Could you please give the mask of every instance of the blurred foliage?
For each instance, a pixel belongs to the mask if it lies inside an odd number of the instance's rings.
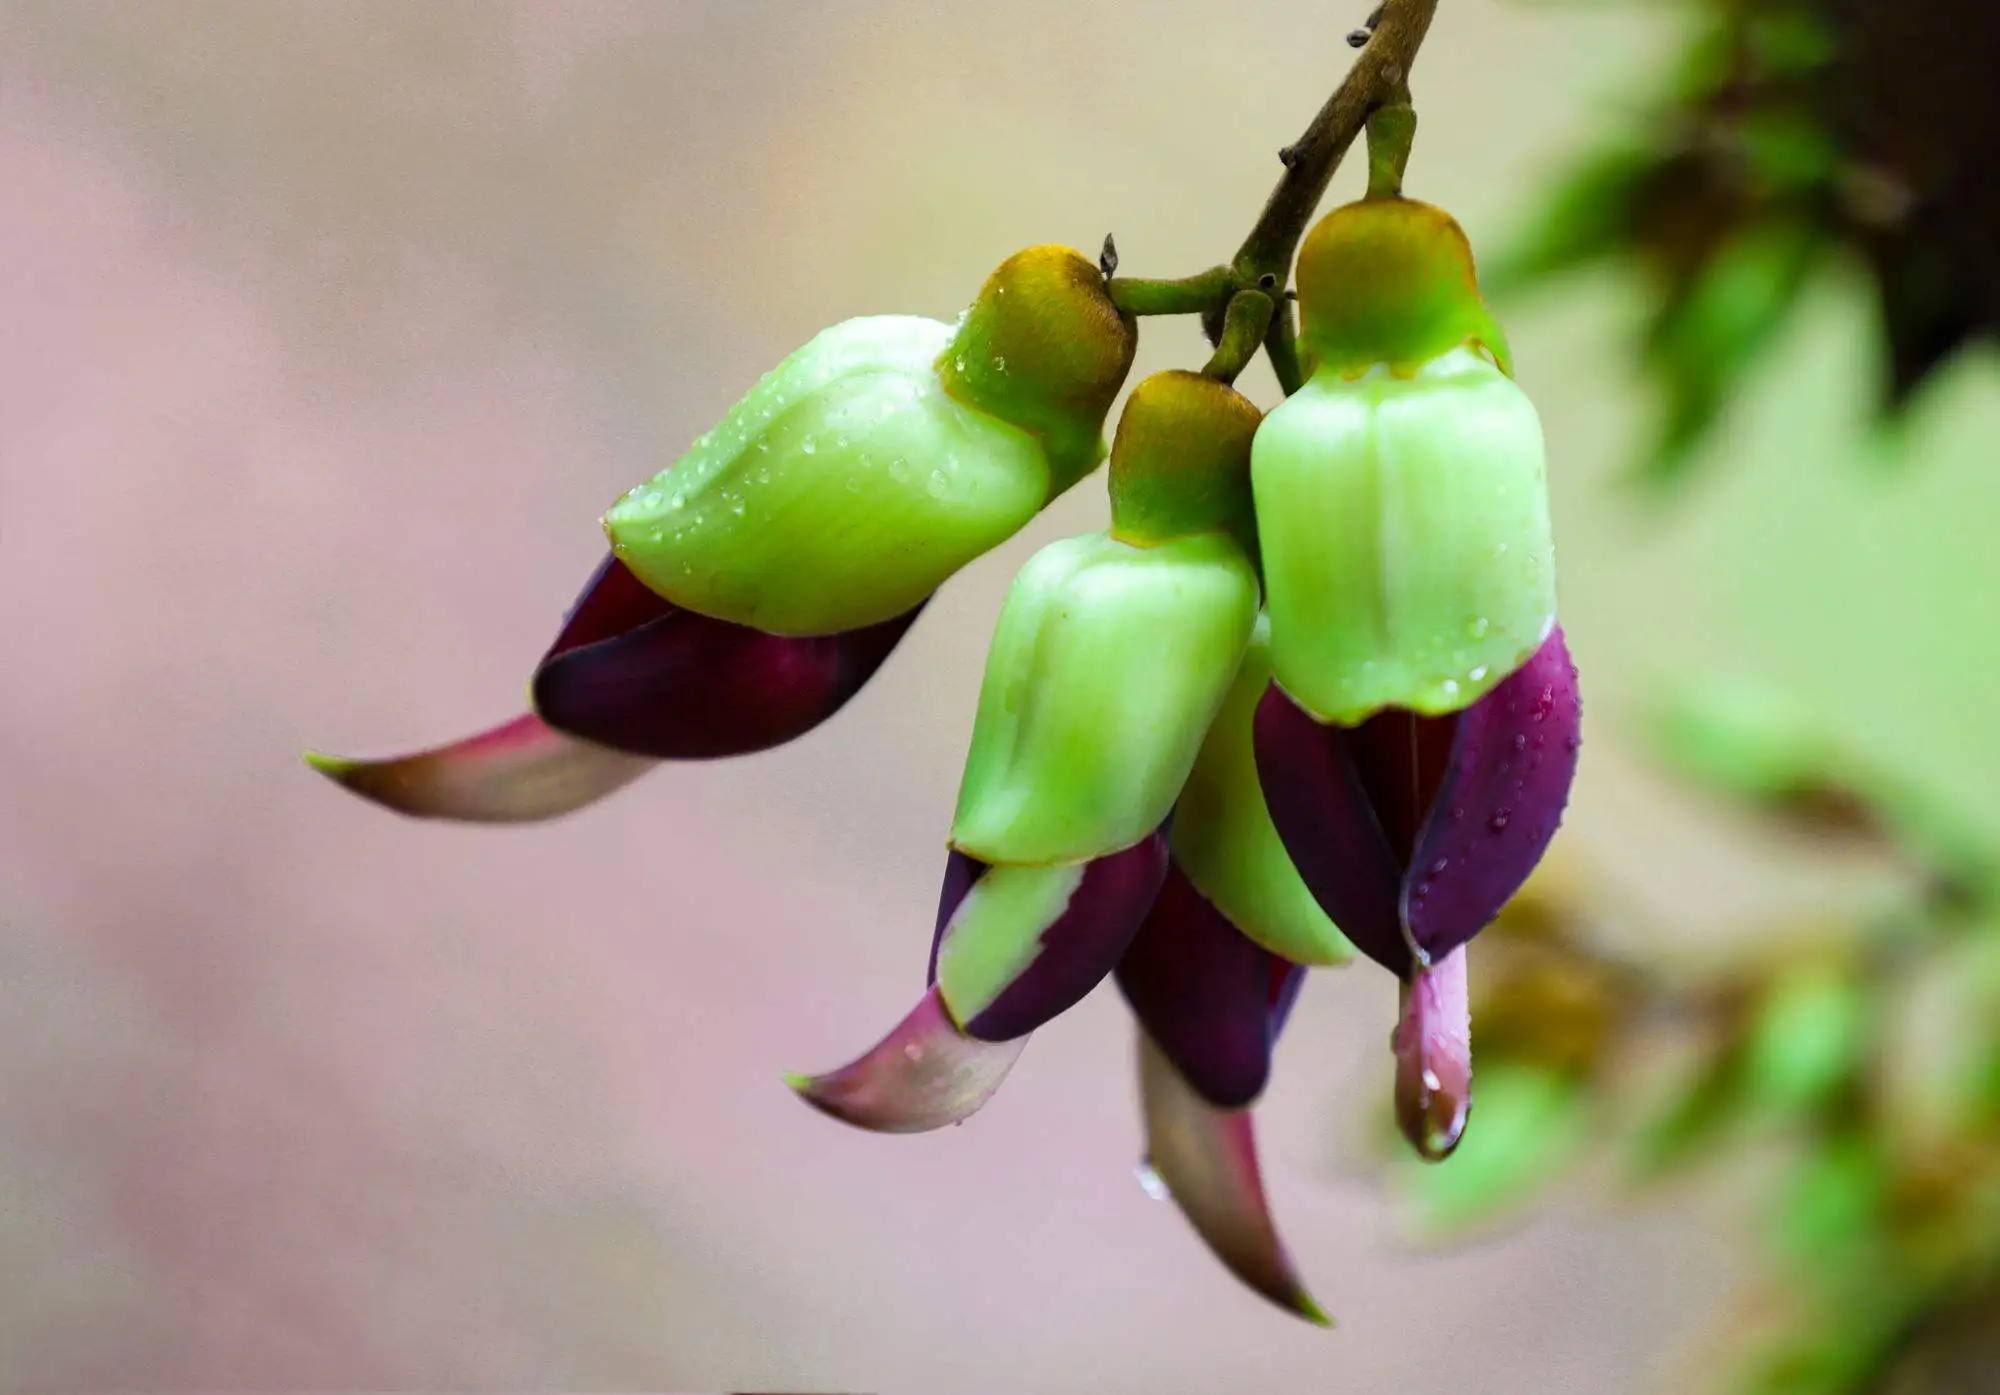
[[[1611,1165],[1635,1190],[1690,1175],[1712,1161],[1760,1159],[1762,1235],[1773,1292],[1759,1305],[1755,1346],[1729,1388],[1747,1395],[1864,1395],[1981,1389],[1926,1373],[1969,1370],[1967,1311],[2000,1314],[2000,1112],[2000,848],[1976,858],[1977,839],[1937,806],[1844,754],[1799,711],[1773,699],[1705,692],[1658,715],[1656,749],[1681,777],[1796,834],[1863,841],[1894,854],[1911,872],[1901,904],[1741,943],[1721,962],[1678,975],[1607,952],[1589,886],[1542,876],[1475,945],[1476,1121],[1460,1154],[1438,1167],[1405,1164],[1402,1184],[1424,1228],[1455,1235],[1516,1214],[1523,1202],[1564,1189],[1575,1170],[1595,1159]],[[2000,1372],[2000,1328],[1988,1328],[1981,1369]]]
[[[2000,8],[1985,0],[1687,0],[1696,35],[1665,85],[1629,125],[1570,170],[1515,253],[1493,266],[1490,281],[1499,291],[1543,283],[1595,262],[1622,261],[1642,268],[1649,284],[1649,307],[1639,343],[1640,360],[1664,393],[1664,419],[1650,462],[1655,475],[1672,476],[1686,468],[1738,385],[1776,340],[1816,268],[1834,256],[1857,260],[1875,285],[1885,344],[1883,406],[1892,415],[1961,347],[2000,328],[2000,84]]]
[[[1810,924],[1759,927],[1700,964],[1643,961],[1613,934],[1598,889],[1549,867],[1474,946],[1475,1112],[1462,1152],[1436,1168],[1400,1161],[1398,1177],[1420,1225],[1435,1236],[1465,1236],[1607,1173],[1635,1200],[1675,1182],[1750,1187],[1761,1280],[1721,1311],[1734,1337],[1719,1389],[1747,1395],[2000,1395],[2000,848],[1976,819],[1908,772],[1852,749],[1805,703],[1768,690],[1695,681],[1646,716],[1649,753],[1676,776],[1790,844],[1869,854],[1902,872],[1895,895]],[[1664,394],[1664,423],[1648,457],[1654,478],[1678,477],[1776,339],[1817,270],[1843,258],[1869,273],[1880,308],[1883,413],[1893,418],[1958,349],[2000,328],[2000,4],[1921,0],[1685,0],[1690,42],[1638,119],[1567,173],[1518,249],[1491,270],[1500,287],[1542,286],[1599,262],[1635,270],[1647,292],[1639,357]],[[1936,687],[1950,687],[1954,655],[1937,654]]]

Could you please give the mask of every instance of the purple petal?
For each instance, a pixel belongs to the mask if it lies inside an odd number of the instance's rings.
[[[938,957],[950,920],[973,887],[989,868],[988,864],[954,848],[949,850],[946,870],[942,879],[926,978],[927,986],[936,984]]]
[[[1275,1228],[1261,1178],[1251,1114],[1246,1110],[1216,1110],[1179,1075],[1166,1055],[1142,1032],[1139,1038],[1139,1074],[1147,1137],[1147,1164],[1166,1187],[1207,1246],[1239,1280],[1280,1307],[1320,1325],[1332,1326],[1331,1320],[1306,1291]]]
[[[1358,949],[1400,977],[1406,975],[1413,959],[1399,919],[1403,868],[1379,820],[1348,746],[1348,732],[1318,723],[1273,682],[1260,703],[1255,718],[1254,737],[1257,768],[1272,820],[1303,881],[1338,928]]]
[[[649,622],[676,612],[678,608],[646,586],[614,556],[608,552],[565,617],[564,624],[545,659],[628,633]]]
[[[1159,893],[1168,865],[1167,837],[1157,831],[1133,847],[1092,861],[1065,906],[1039,933],[1039,952],[994,999],[974,1013],[964,1027],[970,1035],[995,1042],[1027,1035],[1080,1001],[1113,971]],[[940,948],[955,934],[956,920],[946,925]],[[975,882],[965,899],[978,894]]]
[[[1116,981],[1144,1030],[1188,1084],[1215,1107],[1240,1109],[1258,1097],[1267,1083],[1275,1034],[1275,1000],[1293,981],[1293,966],[1248,939],[1188,881],[1177,865],[1170,865],[1161,892],[1116,969]]]
[[[652,767],[651,760],[580,741],[554,730],[531,714],[454,744],[403,757],[371,761],[307,753],[306,760],[314,768],[364,798],[409,816],[480,823],[508,823],[544,820],[577,810],[624,786]]]
[[[1558,627],[1528,663],[1460,715],[1449,764],[1411,858],[1405,917],[1415,942],[1434,960],[1451,953],[1490,923],[1539,863],[1561,822],[1577,766],[1580,744],[1580,694],[1562,631]]]
[[[1273,683],[1255,717],[1258,771],[1274,823],[1305,883],[1345,936],[1377,962],[1406,979],[1416,965],[1415,947],[1434,960],[1468,941],[1488,924],[1536,867],[1559,825],[1578,761],[1580,708],[1575,671],[1559,627],[1527,663],[1463,713],[1442,720],[1389,712],[1352,729],[1320,725]]]
[[[740,755],[784,744],[810,731],[840,710],[874,674],[910,627],[923,606],[878,625],[834,636],[781,637],[679,609],[643,591],[620,564],[603,569],[533,678],[533,707],[550,725],[606,746],[663,759],[702,759]],[[635,628],[604,633],[621,621],[642,618]]]
[[[820,1077],[789,1077],[789,1082],[807,1102],[828,1115],[862,1129],[887,1133],[919,1133],[962,1122],[985,1104],[997,1090],[1026,1045],[1026,1037],[1004,1042],[978,1041],[961,1034],[953,1024],[938,992],[933,989],[879,1045],[850,1065]]]
[[[1427,1161],[1441,1161],[1455,1150],[1463,1134],[1471,1108],[1470,1023],[1466,952],[1460,947],[1403,985],[1401,1018],[1391,1040],[1396,1060],[1395,1104],[1399,1125],[1414,1149]]]

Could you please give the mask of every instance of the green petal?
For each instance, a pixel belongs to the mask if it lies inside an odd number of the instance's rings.
[[[911,610],[959,568],[1013,534],[1042,507],[1051,485],[1045,447],[1027,432],[965,405],[946,393],[933,364],[952,337],[949,325],[910,316],[849,320],[821,334],[764,379],[672,468],[627,494],[607,512],[604,524],[616,554],[647,586],[686,609],[783,635],[827,634],[873,625]]]
[[[1061,917],[1088,870],[1080,865],[1048,867],[995,866],[980,877],[954,915],[939,949],[937,968],[938,989],[955,1022],[968,1023],[992,1004],[1041,952],[1041,935]]]
[[[1193,885],[1244,934],[1268,950],[1294,963],[1319,966],[1345,964],[1356,952],[1309,892],[1283,846],[1266,805],[1252,749],[1254,714],[1271,678],[1268,620],[1261,616],[1234,682],[1209,732],[1177,805],[1172,837],[1173,856]]]
[[[1265,569],[1276,678],[1289,694],[1321,720],[1352,726],[1386,706],[1438,716],[1465,708],[1518,668],[1550,634],[1555,618],[1554,558],[1543,437],[1535,409],[1516,385],[1478,352],[1459,348],[1402,378],[1380,367],[1353,381],[1325,370],[1268,416],[1255,441],[1253,485]]]
[[[1157,827],[1171,810],[1234,676],[1256,620],[1256,576],[1240,545],[1220,534],[1205,534],[1143,549],[1097,534],[1053,543],[1025,565],[1008,596],[991,646],[952,835],[954,846],[989,863],[1048,864],[1083,861],[1130,846]]]

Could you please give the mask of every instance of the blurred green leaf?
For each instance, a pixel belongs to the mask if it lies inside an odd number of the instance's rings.
[[[1889,1169],[1875,1140],[1864,1136],[1848,1135],[1825,1141],[1811,1151],[1780,1192],[1773,1217],[1776,1249],[1811,1283],[1837,1290],[1848,1277],[1878,1264],[1883,1252],[1882,1219],[1890,1183]]]
[[[1862,1066],[1872,1020],[1867,992],[1841,966],[1809,963],[1782,976],[1761,1005],[1747,1040],[1743,1074],[1746,1098],[1755,1106],[1783,1116],[1798,1116],[1830,1104],[1854,1082]]]

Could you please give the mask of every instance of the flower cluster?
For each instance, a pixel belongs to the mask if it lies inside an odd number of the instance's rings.
[[[903,317],[857,319],[828,330],[778,367],[677,463],[617,502],[603,520],[613,550],[534,673],[531,714],[469,740],[396,761],[312,760],[353,791],[411,815],[490,821],[543,819],[581,807],[662,761],[737,755],[798,738],[840,709],[884,662],[937,587],[1109,457],[1110,529],[1047,546],[1019,571],[993,634],[952,828],[924,995],[884,1040],[842,1069],[792,1082],[817,1109],[868,1130],[914,1133],[964,1121],[995,1092],[1032,1032],[1112,978],[1138,1021],[1149,1164],[1225,1264],[1273,1301],[1318,1318],[1275,1233],[1262,1194],[1249,1113],[1306,970],[1366,955],[1399,980],[1403,1006],[1393,1039],[1398,1119],[1421,1155],[1441,1159],[1456,1145],[1472,1102],[1465,946],[1523,883],[1556,831],[1577,761],[1577,686],[1557,617],[1542,432],[1478,290],[1467,239],[1441,210],[1399,197],[1370,197],[1322,219],[1298,259],[1303,386],[1267,416],[1220,374],[1163,371],[1133,386],[1107,453],[1104,424],[1132,364],[1137,334],[1097,265],[1067,248],[1033,247],[1000,266],[957,326]]]

